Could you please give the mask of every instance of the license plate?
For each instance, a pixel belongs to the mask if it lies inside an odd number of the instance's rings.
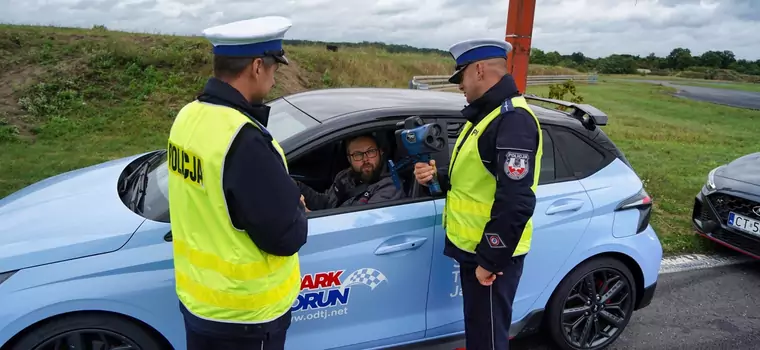
[[[753,219],[737,214],[733,212],[730,212],[728,218],[728,226],[732,227],[751,234],[758,236],[760,236],[760,220]]]

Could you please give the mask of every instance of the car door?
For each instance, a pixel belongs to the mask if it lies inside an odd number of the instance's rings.
[[[433,252],[436,210],[432,200],[423,201],[417,200],[384,207],[348,212],[341,208],[315,212],[309,219],[309,233],[307,242],[300,252],[302,281],[300,294],[292,308],[292,323],[287,342],[287,349],[324,349],[362,344],[359,348],[383,345],[422,338],[425,330],[428,280]]]
[[[592,204],[583,187],[578,181],[573,178],[560,158],[556,156],[556,147],[547,128],[543,128],[543,152],[540,181],[537,190],[537,202],[533,218],[534,222],[531,250],[526,257],[523,274],[516,295],[513,306],[513,323],[522,320],[535,308],[543,308],[533,304],[563,264],[587,227],[593,210]],[[437,211],[435,237],[435,253],[433,260],[427,321],[428,327],[427,337],[464,331],[461,287],[459,277],[459,267],[456,262],[440,253],[443,249],[445,233],[441,225],[441,215],[445,202],[444,198],[435,201]],[[451,140],[449,144],[453,145],[455,141]],[[449,137],[456,138],[456,134]]]

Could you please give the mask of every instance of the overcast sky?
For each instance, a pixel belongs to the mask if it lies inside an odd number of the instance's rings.
[[[267,2],[259,0],[0,0],[0,23],[44,24],[83,27],[102,24],[111,29],[179,34],[198,34],[205,27],[242,19],[267,15],[282,15],[291,18],[294,25],[285,38],[332,41],[374,41],[444,49],[460,40],[482,37],[504,38],[508,0],[276,0]],[[606,56],[614,52],[646,55],[651,52],[664,56],[677,46],[689,48],[694,55],[709,50],[732,50],[738,58],[760,59],[760,0],[537,0],[532,47],[568,54],[578,50],[591,57]]]

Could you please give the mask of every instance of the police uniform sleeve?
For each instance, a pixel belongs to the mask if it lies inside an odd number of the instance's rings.
[[[230,214],[235,226],[245,230],[256,245],[264,251],[274,255],[285,256],[293,255],[305,244],[307,235],[307,221],[304,208],[300,201],[301,194],[298,187],[288,174],[277,154],[272,150],[270,141],[265,138],[262,133],[253,126],[247,124],[241,130],[233,142],[226,158],[223,177],[223,185]]]
[[[483,236],[476,250],[478,264],[487,270],[494,273],[502,271],[511,259],[527,222],[533,215],[536,203],[536,196],[531,187],[533,183],[536,155],[538,144],[538,127],[533,117],[525,110],[519,108],[514,111],[504,113],[497,120],[497,128],[495,144],[495,158],[490,160],[495,164],[496,186],[490,221],[486,224]]]

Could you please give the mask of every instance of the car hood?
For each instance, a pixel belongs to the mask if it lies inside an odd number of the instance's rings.
[[[718,176],[760,186],[760,152],[757,152],[740,157],[729,163],[715,172],[715,176]]]
[[[0,272],[13,270],[118,250],[126,243],[144,219],[127,208],[117,194],[117,179],[127,164],[139,156],[133,156],[103,163],[54,176],[26,187],[0,200]]]

